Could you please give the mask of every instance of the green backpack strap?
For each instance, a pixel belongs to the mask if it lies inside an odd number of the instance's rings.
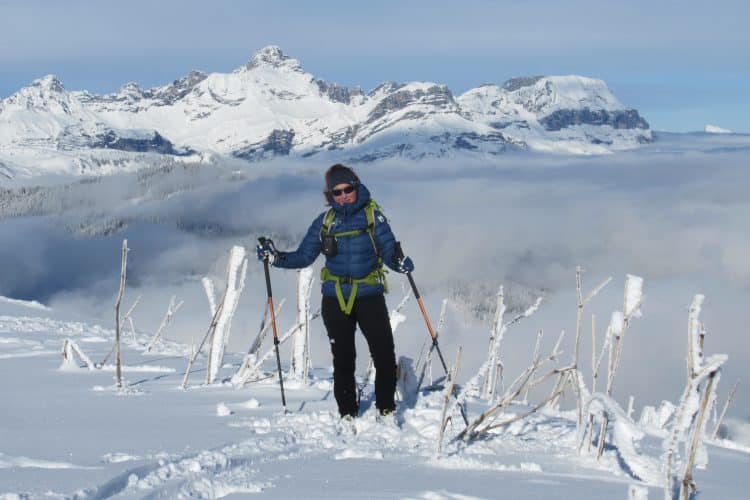
[[[365,213],[368,225],[367,231],[377,258],[377,266],[375,270],[378,276],[380,282],[384,288],[384,292],[388,294],[388,283],[385,275],[387,271],[384,267],[382,255],[381,255],[375,240],[375,209],[382,213],[382,210],[378,204],[374,199],[370,199],[365,208]]]
[[[324,217],[321,228],[321,232],[320,236],[322,241],[324,235],[328,235],[329,228],[335,217],[335,212],[333,208],[329,209]]]
[[[374,213],[376,209],[382,212],[379,206],[376,201],[371,198],[365,208],[365,213],[368,226],[367,231],[374,249],[376,255],[378,259],[379,267],[382,267],[382,259],[378,248],[375,239],[374,229],[375,227],[375,217]]]

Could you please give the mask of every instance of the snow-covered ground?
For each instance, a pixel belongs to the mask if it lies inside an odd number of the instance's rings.
[[[128,390],[116,391],[112,371],[64,365],[61,354],[63,340],[72,339],[94,362],[103,359],[111,346],[114,332],[94,324],[54,319],[54,310],[40,318],[35,307],[22,311],[17,304],[13,315],[0,315],[0,383],[5,402],[0,433],[0,492],[4,498],[160,498],[189,497],[212,498],[260,493],[271,498],[546,498],[553,494],[565,498],[626,498],[632,485],[648,489],[651,498],[661,498],[662,490],[635,480],[621,462],[616,448],[608,448],[601,462],[576,454],[575,416],[568,412],[546,412],[509,426],[491,437],[468,444],[450,440],[461,428],[458,414],[449,426],[443,454],[435,454],[442,396],[440,392],[423,393],[416,401],[400,404],[395,422],[377,422],[368,387],[364,394],[363,413],[353,426],[342,424],[335,415],[329,369],[318,366],[308,388],[286,385],[289,414],[283,414],[273,366],[268,366],[270,378],[236,389],[227,382],[204,386],[205,363],[193,373],[188,390],[179,389],[189,349],[168,341],[153,353],[144,353],[148,336],[125,337],[124,362]],[[710,467],[695,476],[703,498],[744,498],[742,474],[750,464],[749,448],[733,449],[710,445]],[[641,444],[641,452],[659,458],[661,440],[649,435]],[[226,359],[220,375],[227,379],[241,361],[235,356]],[[481,400],[471,399],[468,414],[476,416],[485,408]]]

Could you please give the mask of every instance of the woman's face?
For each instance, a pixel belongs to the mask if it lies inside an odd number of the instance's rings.
[[[351,184],[345,183],[335,185],[331,192],[334,200],[338,203],[342,205],[350,204],[356,202],[357,198],[357,190]]]

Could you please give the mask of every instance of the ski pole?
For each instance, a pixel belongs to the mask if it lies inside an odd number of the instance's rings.
[[[438,340],[428,316],[420,294],[418,290],[414,279],[411,272],[405,272],[406,275],[410,283],[412,290],[417,301],[425,322],[427,326],[428,332],[432,340],[432,347],[437,351],[439,359],[446,375],[447,376],[449,372],[438,343]],[[399,262],[405,258],[400,242],[396,242],[395,251],[394,255]],[[465,411],[462,405],[458,404],[461,414],[466,425],[468,426],[469,424]]]
[[[282,402],[284,409],[284,413],[288,413],[286,403],[283,382],[283,378],[279,350],[279,340],[277,335],[277,331],[275,319],[275,311],[273,303],[272,292],[269,268],[269,260],[267,257],[263,259],[266,283],[267,291],[267,305],[270,312],[273,335],[279,378]],[[265,246],[267,239],[261,236],[259,239],[261,246]]]
[[[428,329],[428,332],[432,340],[432,345],[436,350],[443,368],[446,374],[449,372],[438,344],[438,340],[430,321],[425,308],[421,297],[411,272],[407,272],[406,275],[410,283],[412,290],[417,301],[422,314]],[[404,254],[399,241],[398,243],[397,241],[395,249],[395,258],[400,261],[404,259]]]

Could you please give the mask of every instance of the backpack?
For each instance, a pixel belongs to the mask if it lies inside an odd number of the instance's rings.
[[[347,315],[351,313],[360,283],[372,285],[382,284],[386,293],[388,289],[385,275],[386,271],[383,266],[383,260],[376,243],[374,231],[375,225],[375,210],[383,212],[375,200],[370,199],[364,208],[367,222],[367,228],[354,230],[331,234],[329,230],[335,216],[334,208],[329,209],[323,219],[320,235],[321,243],[326,236],[343,237],[356,236],[364,232],[368,232],[377,260],[377,265],[368,275],[362,278],[341,277],[334,275],[324,266],[321,270],[321,282],[331,281],[335,283],[336,296],[342,311]],[[353,285],[348,299],[344,300],[341,283]]]

